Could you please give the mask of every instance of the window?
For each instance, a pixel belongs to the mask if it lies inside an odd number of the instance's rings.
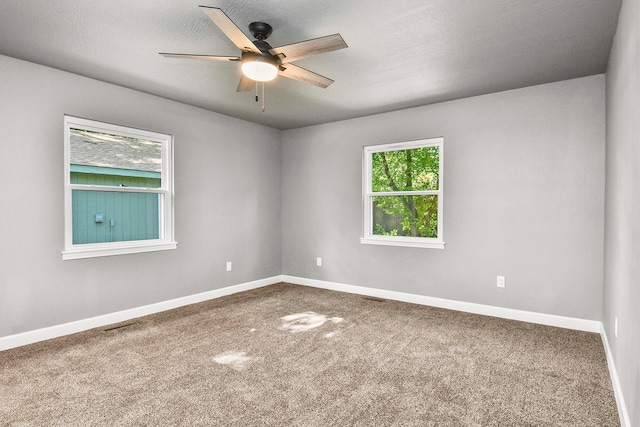
[[[68,116],[64,116],[65,165],[65,249],[62,254],[64,260],[170,249],[175,249],[177,245],[173,237],[173,181],[172,136]]]
[[[361,243],[400,246],[407,246],[429,248],[444,248],[443,233],[443,177],[442,173],[443,155],[443,137],[415,141],[364,147],[364,186],[364,228]]]

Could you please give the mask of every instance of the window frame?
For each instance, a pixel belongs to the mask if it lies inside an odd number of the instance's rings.
[[[375,145],[363,147],[363,195],[362,199],[363,207],[363,233],[360,242],[364,244],[443,249],[445,245],[444,238],[443,219],[444,193],[443,189],[444,177],[443,169],[444,161],[444,137],[435,137],[424,139],[404,142]],[[439,163],[438,190],[426,190],[387,192],[372,192],[372,159],[374,153],[406,150],[427,147],[438,146]],[[402,236],[386,236],[373,234],[373,196],[400,196],[402,195],[436,195],[438,199],[438,221],[437,226],[438,234],[437,238]]]
[[[64,249],[62,253],[62,260],[68,260],[165,250],[176,249],[177,243],[174,239],[173,135],[171,135],[81,118],[68,115],[64,115],[64,205],[65,227]],[[96,132],[107,133],[159,142],[162,148],[161,177],[161,184],[160,188],[134,187],[118,187],[102,185],[78,184],[71,184],[71,172],[70,137],[72,128]],[[73,244],[73,219],[72,194],[73,190],[104,192],[149,193],[159,195],[159,239],[77,244]]]

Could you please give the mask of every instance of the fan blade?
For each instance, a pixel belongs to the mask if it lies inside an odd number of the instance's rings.
[[[243,92],[251,90],[254,86],[255,85],[255,81],[247,77],[246,77],[243,73],[237,89],[236,91],[239,92]]]
[[[273,55],[278,56],[283,64],[295,61],[310,56],[341,49],[348,47],[340,34],[334,34],[332,35],[318,38],[300,42],[271,49],[269,52]]]
[[[236,56],[221,56],[203,55],[187,54],[165,53],[159,53],[163,56],[169,58],[176,58],[193,59],[202,60],[225,61],[240,61],[241,58]]]
[[[254,44],[236,25],[221,9],[213,7],[203,6],[199,6],[201,9],[223,32],[237,47],[243,51],[250,51],[260,55],[261,52]]]
[[[298,66],[288,63],[282,65],[279,74],[285,77],[304,82],[323,88],[325,88],[332,84],[334,80],[328,78]]]

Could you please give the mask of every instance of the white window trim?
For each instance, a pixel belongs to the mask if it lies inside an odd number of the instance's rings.
[[[173,137],[169,135],[122,126],[99,122],[91,120],[64,115],[64,172],[65,248],[62,252],[62,260],[69,260],[164,250],[176,249],[177,243],[174,239],[173,166]],[[77,128],[97,132],[110,133],[160,142],[162,146],[161,188],[155,189],[75,184],[70,183],[70,128]],[[159,194],[160,198],[159,239],[97,243],[91,244],[73,244],[72,190],[111,191],[120,192],[151,193]]]
[[[443,207],[444,203],[443,194],[443,172],[444,158],[443,145],[444,139],[440,137],[427,139],[371,146],[365,146],[363,156],[363,236],[359,240],[363,244],[397,246],[423,248],[444,249],[445,245],[443,229]],[[440,168],[439,173],[439,190],[431,190],[406,192],[372,193],[372,154],[378,152],[395,151],[419,148],[428,146],[438,146]],[[433,238],[402,236],[382,236],[372,234],[373,223],[372,206],[372,197],[376,195],[404,195],[402,194],[421,195],[438,195],[438,238]]]

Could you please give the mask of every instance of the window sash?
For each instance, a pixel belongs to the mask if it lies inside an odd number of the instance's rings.
[[[109,192],[119,192],[142,193],[163,194],[167,194],[168,190],[160,188],[140,187],[125,187],[84,184],[68,184],[68,188],[72,190],[92,191]]]
[[[170,135],[125,127],[64,115],[65,173],[65,191],[64,195],[65,211],[65,248],[61,255],[64,260],[95,257],[171,249],[175,249],[178,244],[174,241],[173,202],[173,141]],[[72,128],[102,133],[106,133],[128,137],[148,140],[161,143],[161,186],[157,188],[141,187],[127,187],[71,183],[70,142],[70,132]],[[129,240],[112,242],[73,244],[73,233],[72,194],[74,190],[104,192],[114,192],[158,194],[160,206],[158,211],[159,239],[137,240]]]
[[[438,195],[442,192],[439,190],[416,190],[414,191],[399,191],[393,192],[395,191],[387,192],[371,192],[367,193],[367,196],[402,196],[425,195]]]
[[[444,158],[442,137],[421,140],[364,147],[363,166],[363,212],[364,216],[363,227],[363,237],[359,240],[364,244],[434,248],[444,249],[443,218],[443,162]],[[438,146],[439,166],[438,190],[430,190],[394,191],[376,192],[372,191],[373,171],[372,161],[373,153],[415,149],[429,146]],[[373,201],[375,196],[409,196],[411,195],[435,195],[438,199],[438,208],[437,237],[387,236],[374,234]]]

